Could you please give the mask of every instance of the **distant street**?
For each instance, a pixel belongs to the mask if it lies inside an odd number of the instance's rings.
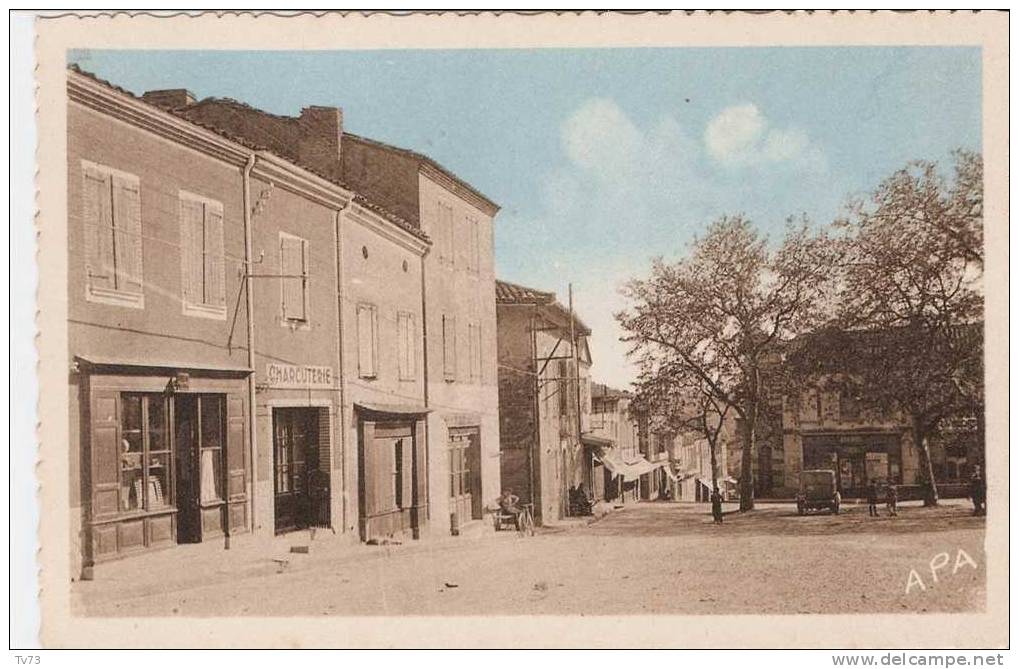
[[[225,561],[217,568],[194,564],[209,577],[175,585],[153,578],[147,588],[132,561],[123,563],[130,588],[101,580],[74,584],[74,598],[79,612],[91,615],[312,615],[603,614],[814,613],[964,611],[982,608],[985,596],[984,519],[970,516],[968,507],[950,502],[935,510],[905,505],[897,518],[868,518],[865,507],[847,507],[841,515],[797,516],[792,505],[766,505],[749,515],[727,514],[723,527],[712,525],[705,505],[659,503],[637,504],[593,523],[521,538],[510,531],[478,538],[389,547],[338,547],[315,543],[311,555],[293,555],[293,565],[283,568],[266,558],[243,569]],[[951,557],[933,582],[930,561],[942,552]],[[916,570],[926,589],[915,584],[908,596],[905,591],[911,568]],[[978,565],[964,563],[954,574],[959,548]]]

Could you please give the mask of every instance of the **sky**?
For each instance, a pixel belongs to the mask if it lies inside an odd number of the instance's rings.
[[[820,226],[837,217],[848,198],[869,192],[886,176],[913,159],[937,160],[948,167],[954,148],[981,150],[981,50],[967,47],[701,48],[315,51],[81,51],[68,53],[68,60],[136,94],[159,88],[188,88],[198,97],[231,97],[275,114],[294,115],[309,104],[343,107],[345,130],[428,154],[502,206],[494,226],[497,277],[556,293],[564,304],[571,281],[578,314],[590,328],[594,379],[623,388],[637,376],[613,315],[627,305],[618,288],[628,279],[647,275],[652,257],[680,258],[710,222],[725,214],[744,214],[772,239],[779,239],[787,217],[805,215]]]

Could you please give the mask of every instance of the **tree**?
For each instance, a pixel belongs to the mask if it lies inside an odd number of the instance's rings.
[[[937,164],[927,161],[913,162],[881,182],[868,201],[853,204],[848,217],[837,224],[845,230],[840,316],[841,338],[866,330],[872,343],[859,350],[863,356],[854,366],[857,376],[870,392],[908,415],[920,456],[921,475],[926,485],[925,503],[937,504],[937,492],[928,439],[945,417],[967,405],[982,404],[982,327],[983,293],[982,163],[980,155],[961,151],[956,152],[955,177],[950,183],[939,173]],[[818,339],[824,350],[845,352],[849,349],[837,341]]]
[[[808,224],[790,225],[780,246],[771,250],[767,241],[744,217],[723,217],[709,227],[704,237],[694,241],[690,255],[670,264],[659,258],[653,261],[649,278],[632,280],[622,290],[632,305],[616,316],[646,376],[667,372],[675,378],[695,379],[699,389],[720,406],[730,407],[744,423],[740,483],[740,511],[752,510],[754,491],[753,468],[758,422],[765,407],[764,369],[776,354],[777,343],[809,330],[825,316],[835,249],[826,235],[812,233]]]

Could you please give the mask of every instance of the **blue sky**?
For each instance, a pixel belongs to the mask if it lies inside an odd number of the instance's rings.
[[[723,213],[744,213],[767,233],[778,236],[787,216],[804,213],[819,224],[831,221],[848,196],[870,190],[880,179],[914,158],[948,161],[953,148],[981,149],[980,49],[959,47],[695,48],[284,52],[174,51],[89,51],[69,54],[70,61],[137,94],[155,88],[186,87],[198,96],[232,97],[273,113],[294,115],[310,104],[341,106],[347,130],[429,154],[503,206],[496,220],[497,273],[501,278],[557,292],[565,302],[567,283],[573,281],[579,313],[591,328],[595,378],[621,387],[634,378],[612,313],[624,306],[617,287],[629,277],[644,275],[652,256],[678,257],[708,223]]]

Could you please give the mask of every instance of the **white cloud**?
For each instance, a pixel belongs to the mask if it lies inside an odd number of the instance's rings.
[[[646,275],[653,256],[675,257],[685,252],[689,241],[722,213],[747,213],[765,228],[799,211],[803,203],[791,194],[801,191],[806,176],[813,193],[835,192],[827,173],[810,170],[805,174],[798,166],[823,154],[804,131],[794,128],[773,128],[754,104],[725,109],[705,127],[690,127],[679,114],[667,114],[646,124],[638,124],[613,99],[593,98],[580,105],[561,124],[559,137],[565,162],[560,168],[534,177],[542,180],[542,200],[526,219],[504,212],[496,229],[499,237],[500,277],[554,292],[565,302],[568,282],[574,282],[578,314],[591,328],[595,380],[623,387],[635,378],[637,370],[626,358],[627,345],[618,340],[623,333],[612,314],[626,305],[618,290],[626,279]],[[729,164],[755,168],[759,178],[749,180],[716,171],[711,165],[725,155]],[[779,166],[796,166],[791,173]]]
[[[826,170],[826,161],[820,147],[813,143],[805,131],[798,128],[772,128],[756,105],[748,103],[723,109],[707,125],[704,136],[705,145],[709,155],[721,164],[732,167],[762,166],[784,164],[816,170]]]

